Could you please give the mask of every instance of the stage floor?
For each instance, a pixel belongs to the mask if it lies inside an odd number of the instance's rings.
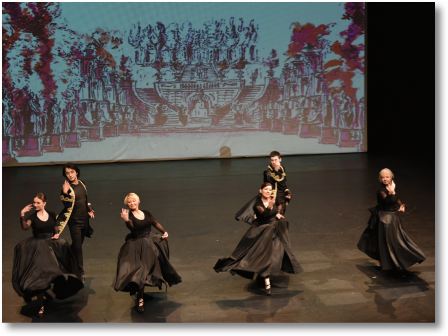
[[[434,161],[417,160],[413,157],[380,156],[364,153],[351,154],[284,156],[282,162],[286,169],[289,188],[294,195],[286,213],[294,253],[304,270],[303,274],[272,277],[272,297],[265,296],[263,284],[226,273],[216,273],[212,268],[218,258],[230,255],[249,226],[234,219],[234,215],[258,190],[262,182],[262,172],[269,163],[269,158],[249,158],[80,165],[81,179],[88,187],[89,199],[95,209],[95,218],[90,222],[95,231],[91,239],[86,238],[83,246],[86,277],[85,288],[75,296],[63,301],[54,300],[47,303],[42,322],[316,322],[435,322],[435,184]],[[149,210],[169,233],[170,260],[184,282],[167,289],[145,288],[151,299],[145,305],[145,312],[139,315],[134,308],[136,299],[127,293],[115,292],[111,285],[116,267],[116,259],[128,230],[120,217],[124,197],[131,192],[137,193],[141,200],[140,208]],[[63,208],[59,196],[64,180],[60,166],[46,166],[3,168],[2,233],[3,290],[2,307],[2,322],[37,322],[35,315],[38,309],[36,298],[28,304],[13,291],[11,280],[14,245],[31,235],[31,231],[22,231],[19,224],[20,211],[38,191],[47,194],[47,209],[57,213]],[[404,278],[377,269],[376,262],[358,250],[356,246],[369,218],[368,208],[375,205],[379,171],[387,166],[394,172],[397,191],[407,208],[402,220],[405,231],[428,257],[424,263],[410,267],[411,276]],[[61,237],[71,242],[69,231],[65,229]]]

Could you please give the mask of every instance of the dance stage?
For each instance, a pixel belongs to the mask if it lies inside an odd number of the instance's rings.
[[[90,223],[94,230],[93,238],[86,238],[83,245],[86,280],[84,288],[70,299],[46,301],[44,318],[38,320],[35,316],[38,309],[36,298],[28,304],[14,292],[11,282],[14,246],[22,240],[31,236],[31,230],[22,231],[19,222],[20,209],[31,203],[35,193],[44,192],[48,197],[46,209],[58,213],[63,208],[60,195],[63,182],[62,165],[48,166],[3,168],[2,234],[3,290],[3,322],[87,322],[92,323],[169,322],[296,322],[435,322],[435,177],[433,161],[417,160],[413,157],[359,153],[348,154],[283,156],[282,164],[286,169],[288,184],[293,196],[286,212],[293,252],[304,270],[301,274],[272,277],[272,296],[265,296],[263,281],[251,280],[227,273],[217,273],[212,269],[218,259],[230,255],[249,226],[234,219],[235,213],[257,193],[263,180],[263,171],[269,163],[269,157],[96,164],[80,165],[81,179],[88,187],[89,199],[95,210],[95,217]],[[124,198],[130,191],[138,194],[141,201],[140,209],[148,209],[169,233],[170,260],[183,282],[160,292],[157,287],[146,287],[145,313],[140,314],[135,309],[136,297],[122,292],[115,292],[111,286],[116,270],[117,255],[129,231],[120,216]],[[409,268],[407,276],[380,270],[375,262],[357,249],[357,243],[369,220],[369,208],[375,205],[379,170],[389,167],[395,175],[396,189],[407,208],[401,216],[405,231],[428,257],[423,263]],[[70,234],[67,228],[60,236],[71,243]]]

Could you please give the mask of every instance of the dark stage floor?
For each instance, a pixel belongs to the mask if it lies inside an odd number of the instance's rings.
[[[95,230],[93,237],[84,242],[84,259],[86,274],[86,287],[73,297],[64,301],[55,300],[47,304],[42,322],[429,322],[435,322],[435,191],[433,162],[414,158],[381,157],[365,153],[357,154],[286,156],[283,160],[293,198],[286,215],[290,223],[291,242],[295,255],[305,271],[300,274],[273,278],[273,296],[267,297],[259,283],[226,273],[215,273],[212,268],[219,257],[229,256],[249,225],[234,220],[234,214],[257,192],[262,181],[262,172],[269,163],[269,158],[250,158],[80,165],[82,179],[87,185],[90,201],[96,210],[92,225]],[[130,192],[138,193],[142,202],[140,208],[149,210],[168,231],[171,259],[183,282],[164,291],[148,287],[146,293],[152,297],[142,315],[134,310],[135,298],[126,293],[116,293],[111,286],[116,266],[116,258],[128,231],[120,216],[124,196]],[[63,208],[59,196],[62,185],[61,166],[39,166],[35,167],[3,168],[2,232],[3,290],[3,322],[34,322],[38,306],[35,299],[27,305],[13,290],[11,280],[14,245],[31,235],[31,231],[22,231],[19,225],[20,210],[29,203],[37,192],[44,192],[48,196],[47,209],[58,212]],[[404,229],[427,256],[426,262],[409,268],[411,276],[403,278],[378,270],[374,261],[356,249],[356,245],[369,217],[368,208],[376,204],[377,174],[384,166],[392,169],[396,177],[397,191],[406,205],[406,212],[402,217]],[[67,228],[61,236],[71,243]]]

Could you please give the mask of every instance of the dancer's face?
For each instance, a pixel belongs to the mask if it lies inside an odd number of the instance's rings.
[[[392,178],[391,179],[391,174],[387,172],[383,172],[381,175],[381,180],[383,184],[387,185],[391,184]]]
[[[281,158],[277,157],[279,156],[273,156],[275,157],[271,157],[270,160],[272,166],[276,166],[277,165],[279,166],[281,162]]]
[[[67,178],[70,182],[76,182],[77,180],[77,174],[75,170],[74,169],[66,168],[65,169],[65,174]]]
[[[39,211],[44,209],[46,204],[46,202],[44,202],[40,199],[36,197],[33,201],[33,205],[36,211]]]
[[[271,186],[267,186],[262,189],[260,189],[260,192],[264,198],[269,198],[271,195],[272,191],[272,187]]]
[[[128,206],[130,210],[137,210],[138,208],[138,203],[136,199],[131,197],[129,197],[127,201],[128,202]]]

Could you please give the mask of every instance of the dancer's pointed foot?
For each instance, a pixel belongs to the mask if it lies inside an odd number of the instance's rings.
[[[143,313],[144,311],[144,302],[143,298],[140,298],[138,303],[137,310],[139,313]]]
[[[270,280],[269,278],[265,278],[265,283],[266,295],[269,296],[272,294],[271,291],[271,287]]]
[[[271,296],[272,292],[271,291],[271,286],[272,285],[269,284],[265,285],[266,290],[266,294],[267,296]]]
[[[42,318],[43,316],[44,310],[44,306],[42,306],[39,311],[37,315],[38,318]]]

